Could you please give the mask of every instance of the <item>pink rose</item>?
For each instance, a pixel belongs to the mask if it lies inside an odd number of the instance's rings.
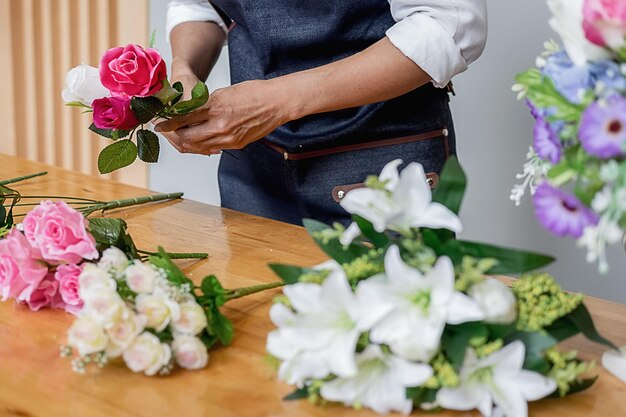
[[[602,47],[607,46],[613,49],[619,49],[626,45],[625,39],[626,31],[626,2],[623,0],[585,0],[583,10],[584,19],[583,26],[587,39],[593,43]]]
[[[82,267],[74,264],[68,264],[66,265],[60,265],[57,269],[54,276],[59,286],[59,293],[64,304],[65,310],[73,314],[76,314],[82,310],[83,302],[79,294],[79,277],[83,269]]]
[[[48,273],[48,268],[42,261],[38,259],[38,255],[35,250],[31,247],[24,235],[16,229],[13,229],[5,239],[0,240],[0,296],[3,302],[10,298],[30,297],[31,293],[37,288]]]
[[[93,122],[96,127],[102,129],[125,130],[129,130],[134,128],[140,124],[130,106],[130,100],[126,98],[106,97],[94,100],[92,104],[93,110]]]
[[[131,97],[136,96],[150,96],[156,94],[162,87],[167,76],[166,65],[158,51],[152,48],[144,49],[138,45],[130,44],[125,47],[118,47],[108,50],[100,60],[100,78],[103,85],[110,90],[113,96]]]
[[[95,245],[95,240],[86,227],[86,221],[83,215],[70,207],[64,202],[43,201],[26,216],[23,221],[24,233],[30,244],[39,250],[43,259],[51,263],[71,263],[78,264],[84,259],[90,260],[97,259],[99,255]]]
[[[28,297],[21,296],[17,300],[25,303],[30,307],[31,311],[38,311],[44,308],[64,308],[65,306],[59,293],[59,283],[54,278],[54,274],[48,274],[33,291]]]

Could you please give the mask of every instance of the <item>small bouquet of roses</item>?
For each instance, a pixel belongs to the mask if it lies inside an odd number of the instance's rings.
[[[561,35],[565,49],[552,42],[547,44],[547,50],[537,61],[537,67],[518,75],[514,89],[527,103],[535,120],[533,145],[529,151],[523,173],[517,176],[524,181],[512,189],[511,199],[518,204],[528,188],[532,195],[537,218],[543,227],[559,237],[570,237],[578,240],[578,245],[586,248],[588,262],[597,262],[600,273],[607,273],[608,267],[605,253],[607,245],[622,242],[626,223],[626,2],[619,0],[547,0],[554,15],[549,24]]]
[[[170,86],[167,76],[166,64],[157,50],[150,48],[145,49],[138,45],[130,44],[124,47],[116,47],[109,50],[102,56],[99,69],[82,64],[69,71],[66,76],[66,87],[63,91],[62,96],[67,105],[85,108],[87,112],[93,113],[93,122],[89,128],[94,132],[115,142],[102,150],[98,159],[98,168],[101,173],[109,173],[132,164],[137,158],[148,163],[154,163],[158,161],[160,150],[158,136],[145,126],[155,119],[166,119],[172,116],[186,114],[207,103],[209,93],[206,85],[200,82],[193,87],[190,100],[181,101],[183,86],[179,81]]]
[[[141,372],[148,376],[169,374],[177,363],[182,369],[197,370],[206,367],[209,358],[208,350],[218,342],[224,346],[230,345],[234,330],[232,322],[220,312],[220,307],[229,301],[282,285],[281,282],[229,290],[223,288],[215,276],[206,276],[198,287],[173,263],[164,251],[150,257],[148,261],[130,260],[118,249],[113,247],[105,250],[99,263],[86,265],[79,277],[80,295],[84,302],[84,308],[67,333],[68,345],[62,347],[62,356],[73,357],[72,366],[76,372],[84,373],[87,364],[94,364],[102,368],[110,361],[120,357],[132,372]]]
[[[314,402],[334,402],[357,408],[365,407],[380,413],[394,411],[409,414],[414,407],[425,409],[478,410],[485,416],[525,417],[528,403],[549,396],[565,396],[588,388],[596,379],[584,376],[594,365],[578,359],[576,352],[562,352],[556,347],[560,341],[580,333],[597,342],[614,348],[612,343],[598,335],[581,295],[567,294],[548,274],[528,272],[552,261],[548,256],[456,239],[452,232],[461,232],[462,224],[457,216],[465,188],[465,176],[454,157],[444,167],[438,187],[432,196],[422,165],[413,162],[398,174],[399,160],[389,163],[379,176],[368,177],[365,188],[349,191],[342,201],[342,207],[353,215],[354,223],[345,230],[340,224],[330,227],[314,221],[304,222],[311,236],[332,260],[312,268],[283,265],[270,265],[288,285],[269,311],[271,319],[277,327],[267,338],[267,351],[278,365],[278,378],[298,388],[287,399],[307,398]],[[527,273],[510,288],[492,274]]]

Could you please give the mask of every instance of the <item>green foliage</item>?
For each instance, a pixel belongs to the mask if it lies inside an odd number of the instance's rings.
[[[170,282],[179,287],[183,285],[187,285],[191,288],[193,288],[193,283],[171,259],[167,252],[162,247],[158,247],[158,255],[152,255],[149,259],[153,265],[164,270]]]
[[[460,370],[464,360],[466,351],[472,338],[480,337],[485,338],[488,336],[488,330],[484,323],[478,322],[470,322],[457,325],[446,325],[442,339],[443,350],[446,356],[450,361],[456,370]]]
[[[465,174],[456,157],[451,155],[446,162],[440,176],[440,181],[432,196],[433,201],[442,204],[458,215],[459,214],[467,184],[467,179]]]
[[[191,92],[191,99],[184,101],[180,101],[175,104],[169,109],[169,113],[173,115],[175,114],[180,115],[189,113],[204,105],[208,101],[209,93],[208,89],[205,83],[199,81],[193,88]],[[176,88],[176,83],[173,87]]]
[[[354,243],[345,247],[339,241],[340,234],[334,232],[337,230],[318,221],[310,219],[304,219],[303,224],[311,236],[320,248],[329,256],[341,264],[348,263],[354,259],[367,253],[369,251],[366,247],[354,244]]]
[[[120,140],[108,146],[101,151],[98,160],[98,169],[101,174],[106,174],[130,165],[134,162],[137,157],[137,146],[130,140]]]
[[[130,130],[119,130],[103,129],[97,128],[93,123],[89,126],[89,130],[103,137],[110,139],[115,140],[127,137],[130,133]]]
[[[156,134],[150,131],[151,130],[142,129],[137,131],[137,141],[138,155],[140,159],[144,162],[149,163],[154,163],[158,162],[159,158],[160,148],[159,140]]]
[[[4,185],[0,184],[0,227],[7,230],[11,228],[14,224],[13,213],[13,209],[16,204],[20,201],[21,197],[20,193]]]
[[[557,348],[553,348],[546,351],[546,358],[552,367],[547,375],[558,384],[558,389],[554,396],[557,394],[561,397],[589,388],[597,378],[586,379],[582,376],[595,368],[595,362],[586,362],[577,360],[577,351],[572,351],[564,353],[560,352]]]
[[[161,111],[165,108],[165,106],[160,99],[154,96],[150,96],[148,97],[132,97],[130,104],[131,108],[137,119],[142,124],[144,124],[159,116]]]
[[[379,232],[374,229],[372,223],[357,215],[353,215],[353,220],[356,222],[360,229],[362,234],[377,248],[384,248],[388,246],[390,241],[386,234],[383,232]]]
[[[159,92],[154,95],[163,105],[167,105],[175,100],[180,98],[182,96],[182,92],[170,85],[169,81],[166,78],[163,82],[163,88]]]
[[[96,242],[98,251],[101,252],[111,246],[116,247],[121,250],[132,259],[141,259],[131,236],[127,233],[127,225],[124,220],[116,218],[89,218],[89,230]]]
[[[342,266],[351,285],[354,287],[361,281],[384,272],[384,257],[385,253],[384,249],[373,249],[349,262],[343,264]]]
[[[234,327],[232,322],[220,312],[219,307],[223,306],[226,301],[225,291],[218,279],[212,275],[204,278],[201,284],[202,295],[198,296],[197,300],[204,310],[208,321],[207,333],[212,339],[216,339],[224,346],[229,345],[232,341],[234,331]]]
[[[279,264],[269,264],[269,266],[275,274],[279,276],[286,284],[293,284],[299,282],[301,277],[306,274],[317,272],[312,269],[295,266]]]

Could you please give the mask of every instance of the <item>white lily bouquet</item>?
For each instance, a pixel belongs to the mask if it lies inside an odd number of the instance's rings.
[[[123,252],[115,247],[105,250],[98,264],[87,264],[79,277],[80,296],[84,302],[83,309],[67,333],[68,344],[61,347],[61,356],[72,357],[72,369],[79,373],[85,373],[86,365],[93,364],[101,368],[111,361],[121,357],[130,370],[150,376],[170,374],[176,365],[187,370],[198,370],[207,366],[209,357],[208,350],[219,342],[224,347],[232,342],[234,328],[232,322],[220,312],[220,307],[231,300],[283,285],[279,282],[236,289],[224,289],[215,276],[206,276],[198,287],[173,263],[167,253],[161,249],[146,262],[139,260],[129,260]]]
[[[333,402],[356,408],[369,408],[379,413],[394,411],[409,414],[413,408],[465,410],[477,409],[485,416],[499,415],[518,417],[527,416],[527,402],[550,396],[565,396],[588,388],[596,379],[584,376],[594,365],[578,359],[576,352],[561,352],[556,345],[561,341],[581,332],[591,340],[613,348],[613,344],[598,334],[581,295],[568,294],[546,273],[527,273],[554,260],[543,255],[455,239],[453,232],[461,232],[462,224],[457,216],[467,182],[456,158],[451,158],[444,168],[438,188],[432,195],[422,166],[412,162],[398,175],[399,160],[387,164],[380,176],[367,178],[366,187],[351,191],[343,199],[342,206],[353,215],[354,223],[346,229],[340,225],[330,227],[314,221],[305,222],[310,235],[332,260],[311,269],[284,265],[270,265],[288,285],[269,311],[276,328],[267,338],[267,352],[278,364],[278,378],[298,388],[287,399],[307,398],[314,403]],[[510,287],[492,274],[526,273]]]

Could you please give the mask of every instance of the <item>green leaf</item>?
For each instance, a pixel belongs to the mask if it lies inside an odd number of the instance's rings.
[[[582,334],[588,339],[599,344],[606,346],[612,349],[619,350],[619,349],[614,343],[600,335],[595,326],[592,317],[584,304],[580,304],[575,310],[564,317],[575,324]]]
[[[182,98],[182,94],[184,90],[184,88],[181,82],[180,81],[176,81],[172,86],[174,89],[180,93],[177,98],[173,99],[171,103],[173,105],[177,104],[180,100]]]
[[[214,300],[217,307],[224,305],[226,301],[225,295],[225,291],[219,280],[213,274],[204,278],[201,284],[201,289],[203,293],[203,296]]]
[[[150,122],[153,119],[159,116],[159,114],[165,107],[163,103],[157,98],[153,96],[147,97],[133,97],[130,104],[131,108],[135,115],[138,121],[142,124]]]
[[[69,102],[65,103],[65,105],[71,107],[75,107],[91,109],[91,107],[82,103],[78,101],[72,101],[74,102]]]
[[[460,264],[464,256],[470,256],[478,259],[485,258],[493,258],[499,262],[487,273],[491,274],[510,274],[527,272],[533,270],[543,267],[554,261],[554,258],[546,255],[491,245],[461,240],[450,240],[443,244],[438,252],[439,256],[449,256],[455,265]]]
[[[567,318],[560,318],[554,322],[549,326],[545,329],[550,335],[560,342],[570,338],[580,333],[578,326],[573,322]]]
[[[10,229],[14,224],[13,217],[13,212],[14,206],[18,203],[21,198],[21,194],[17,191],[10,188],[4,185],[0,184],[0,205],[5,207],[7,200],[10,200],[9,208],[3,207],[5,214],[0,217],[0,228],[6,229]]]
[[[446,355],[457,370],[460,369],[463,364],[467,348],[471,339],[475,337],[481,338],[488,336],[488,330],[484,323],[478,322],[471,322],[458,325],[447,325],[445,328],[442,340],[443,349]]]
[[[137,141],[138,155],[140,159],[144,162],[149,163],[154,163],[158,162],[160,150],[160,146],[159,141],[157,135],[149,130],[142,129],[137,131]]]
[[[597,380],[599,376],[594,376],[596,377],[579,380],[573,382],[569,385],[569,389],[566,396],[572,395],[586,390],[592,386]],[[558,389],[547,398],[561,398],[560,394]]]
[[[458,215],[467,185],[467,179],[465,174],[456,157],[457,156],[450,156],[444,166],[440,176],[440,181],[432,196],[434,201],[442,204]]]
[[[2,205],[0,205],[0,227],[4,227],[6,225],[7,209]]]
[[[155,266],[164,270],[167,276],[167,279],[172,283],[178,286],[182,286],[184,284],[194,287],[193,283],[180,269],[171,259],[163,247],[158,247],[158,255],[150,256],[149,261]]]
[[[182,91],[179,91],[175,88],[170,85],[166,78],[163,82],[163,88],[153,96],[160,100],[160,101],[164,106],[176,99],[182,96]]]
[[[436,394],[438,390],[434,389],[430,389],[421,387],[411,387],[406,389],[406,398],[412,400],[415,405],[419,405],[425,403],[434,403],[436,400]]]
[[[376,231],[373,226],[372,223],[357,215],[353,215],[352,217],[359,227],[363,235],[377,248],[386,248],[389,244],[389,238],[383,233]]]
[[[218,338],[218,339],[223,346],[227,346],[231,344],[234,334],[234,327],[232,321],[218,311],[217,312],[214,317],[215,319],[213,325],[213,327]]]
[[[101,174],[106,174],[130,165],[134,162],[137,157],[137,146],[130,140],[122,140],[109,145],[100,152],[98,160],[98,169]]]
[[[527,369],[543,373],[547,372],[550,368],[549,362],[545,359],[544,352],[558,343],[558,340],[550,335],[537,332],[531,332],[517,331],[505,337],[505,344],[508,344],[518,340],[522,341],[525,346],[525,355],[524,368]]]
[[[120,138],[125,138],[130,134],[130,130],[117,130],[103,129],[97,128],[93,123],[89,126],[89,130],[103,137],[110,139],[116,140]]]
[[[284,401],[292,401],[297,400],[304,399],[308,398],[309,392],[308,394],[308,390],[305,386],[305,388],[299,388],[297,389],[293,392],[284,397],[283,398]]]
[[[269,266],[275,274],[287,284],[293,284],[298,282],[301,276],[308,273],[314,272],[316,271],[312,269],[295,266],[279,264],[269,264]]]
[[[121,250],[132,259],[139,259],[140,257],[131,236],[127,233],[127,225],[124,220],[117,218],[89,218],[89,230],[96,242],[98,251],[101,252],[111,246],[116,247]]]
[[[178,101],[175,105],[171,107],[170,113],[180,115],[189,113],[205,104],[208,101],[209,93],[208,89],[205,83],[199,81],[193,88],[191,93],[191,99],[184,101]]]
[[[333,229],[329,226],[316,220],[308,219],[304,219],[303,224],[311,236],[320,248],[329,256],[341,264],[347,263],[354,259],[367,253],[368,249],[364,247],[353,244],[350,245],[346,248],[340,243],[338,238],[326,239],[316,235],[320,232]]]

